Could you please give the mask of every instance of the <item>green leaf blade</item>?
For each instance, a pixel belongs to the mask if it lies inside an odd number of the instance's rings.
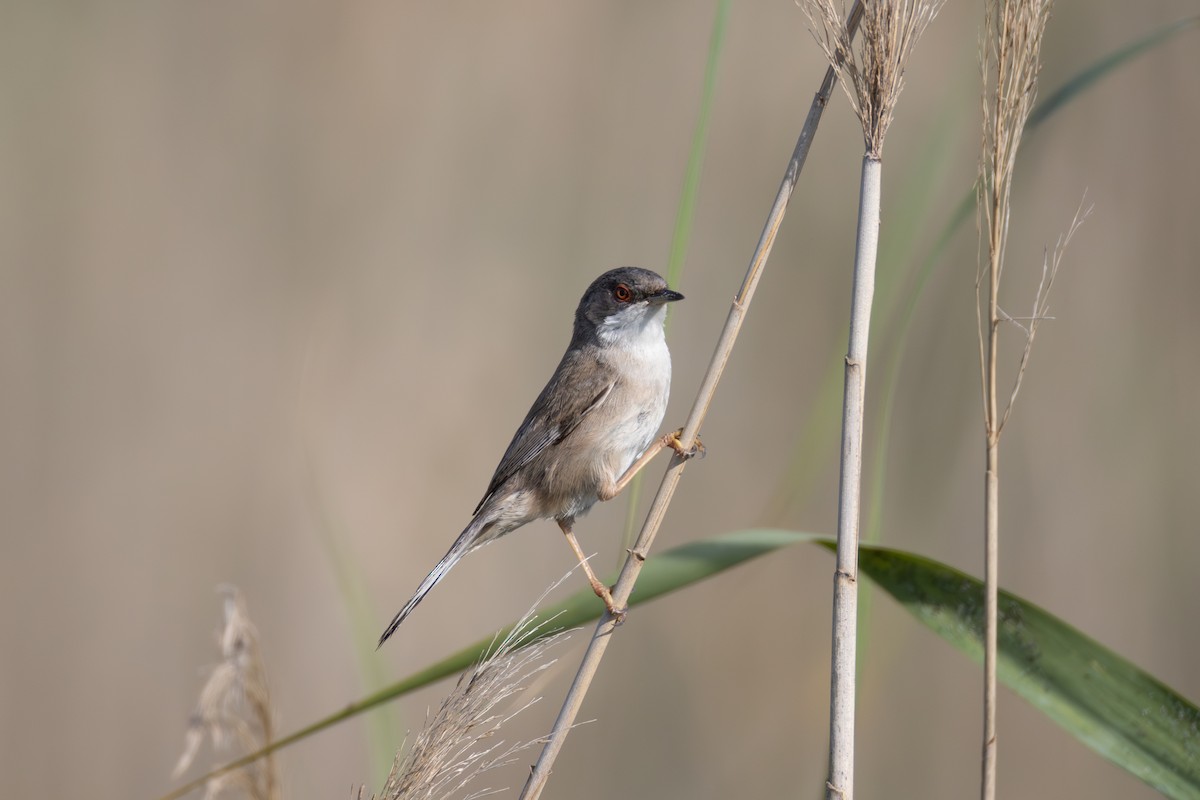
[[[1002,590],[1000,594],[1000,611],[998,679],[1103,757],[1172,798],[1200,798],[1200,709],[1140,668],[1034,604]],[[939,562],[885,548],[867,547],[860,550],[860,569],[930,629],[975,660],[982,659],[982,583]]]

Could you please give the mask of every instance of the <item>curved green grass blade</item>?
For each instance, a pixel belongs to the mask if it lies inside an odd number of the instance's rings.
[[[716,6],[702,85],[701,100],[690,147],[687,165],[673,232],[667,268],[667,280],[670,285],[677,286],[681,277],[682,268],[690,241],[696,201],[706,148],[718,67],[723,49],[731,0],[718,0]]]
[[[344,527],[336,521],[332,510],[325,500],[321,485],[315,473],[313,457],[305,457],[311,490],[308,494],[315,506],[318,538],[335,578],[351,630],[362,691],[369,692],[386,685],[388,679],[382,661],[375,657],[378,617],[364,588],[367,584],[357,561],[351,556]],[[402,731],[399,717],[393,710],[379,709],[367,717],[367,739],[370,773],[378,784],[386,778],[394,757],[394,743]]]
[[[693,226],[695,207],[707,144],[718,65],[723,51],[731,0],[718,0],[711,32],[702,86],[699,110],[694,128],[669,251],[666,275],[669,286],[678,288]],[[638,528],[638,508],[643,486],[643,472],[634,477],[627,491],[626,516],[622,541],[622,550],[632,547]],[[669,327],[672,312],[668,309],[668,317],[665,325]]]
[[[998,675],[1000,681],[1101,756],[1134,775],[1170,798],[1200,798],[1200,709],[1149,674],[1066,623],[1028,601],[1001,590]],[[930,629],[978,662],[982,656],[981,640],[983,597],[982,582],[945,565],[910,553],[867,546],[860,551],[860,569]]]
[[[1150,32],[1105,56],[1073,77],[1046,98],[1033,109],[1027,121],[1027,128],[1034,128],[1064,105],[1112,71],[1138,55],[1190,28],[1200,26],[1200,16],[1192,16],[1174,22]]]
[[[632,607],[666,594],[687,587],[746,561],[798,542],[820,541],[826,538],[811,534],[773,530],[758,530],[732,533],[684,545],[648,559],[630,601]],[[507,635],[514,626],[507,626],[490,637],[479,641],[412,675],[274,742],[269,746],[231,762],[190,782],[163,796],[160,800],[173,800],[201,787],[209,780],[248,765],[263,757],[403,695],[461,671],[477,661],[487,648]],[[560,603],[538,612],[527,627],[538,629],[538,638],[597,619],[603,607],[590,589],[584,589]]]

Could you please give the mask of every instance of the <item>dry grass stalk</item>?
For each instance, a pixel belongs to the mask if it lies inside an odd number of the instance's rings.
[[[867,156],[878,159],[903,85],[904,69],[913,46],[940,9],[945,0],[868,0],[864,1],[859,43],[856,49],[846,24],[847,14],[845,3],[834,0],[797,0],[807,18],[814,38],[838,73],[843,89],[862,125]]]
[[[173,777],[179,777],[193,762],[206,738],[211,740],[214,751],[236,750],[254,752],[269,744],[273,738],[272,711],[257,631],[247,614],[243,598],[235,587],[225,586],[220,589],[224,596],[225,623],[220,639],[223,661],[214,668],[200,695],[196,708],[191,717],[184,751],[173,772]],[[275,759],[269,755],[264,761],[210,780],[206,785],[205,798],[211,798],[236,791],[255,800],[277,800],[281,795]]]
[[[976,304],[985,432],[984,667],[983,717],[980,796],[985,800],[993,800],[996,791],[997,755],[996,722],[996,671],[998,652],[999,442],[1024,380],[1038,326],[1048,315],[1048,297],[1066,247],[1088,213],[1081,205],[1067,232],[1050,252],[1046,252],[1030,318],[1014,319],[1000,307],[999,296],[1011,210],[1011,192],[1016,159],[1024,129],[1036,99],[1042,41],[1053,3],[1049,0],[987,0],[980,52],[982,85],[982,129],[978,189],[980,252],[976,286]],[[1000,402],[997,363],[1000,329],[1006,321],[1023,332],[1023,350],[1005,403]]]
[[[470,670],[464,673],[439,708],[429,719],[404,758],[398,756],[384,788],[383,796],[389,800],[433,800],[457,795],[484,772],[511,763],[519,752],[543,740],[508,744],[496,738],[501,726],[541,699],[536,697],[512,707],[509,701],[524,691],[532,679],[555,663],[556,659],[547,659],[547,652],[571,632],[558,632],[538,641],[532,641],[553,619],[531,626],[532,608],[515,628]],[[465,796],[469,800],[502,790],[475,789]]]

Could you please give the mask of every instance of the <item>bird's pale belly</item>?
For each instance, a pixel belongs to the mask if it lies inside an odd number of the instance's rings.
[[[580,517],[598,501],[601,488],[614,485],[653,441],[660,428],[665,414],[669,384],[669,379],[635,387],[640,403],[634,404],[618,394],[629,393],[632,386],[618,386],[606,406],[615,409],[639,408],[637,413],[618,416],[600,409],[558,446],[573,451],[570,458],[563,453],[551,463],[557,466],[547,470],[543,498],[543,514],[557,518]]]

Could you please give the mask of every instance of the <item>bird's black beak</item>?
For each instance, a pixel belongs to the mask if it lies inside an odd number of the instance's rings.
[[[647,302],[652,305],[660,305],[684,299],[684,295],[678,292],[666,288],[656,293],[646,297]]]

